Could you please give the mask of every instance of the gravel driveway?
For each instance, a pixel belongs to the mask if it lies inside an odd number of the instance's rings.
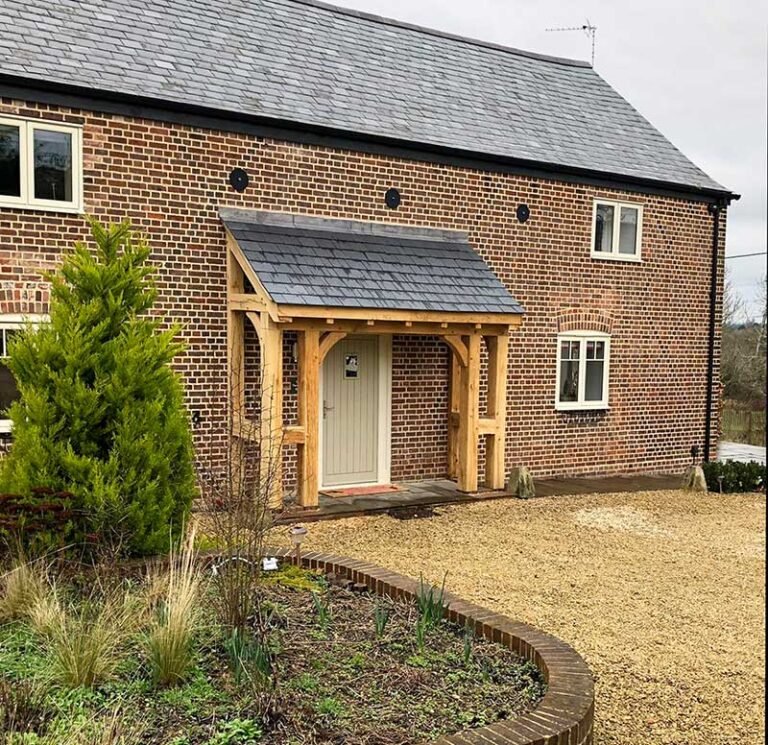
[[[366,559],[409,575],[439,581],[446,570],[449,590],[547,630],[572,644],[587,660],[597,677],[597,743],[621,745],[639,744],[755,745],[764,742],[764,709],[765,497],[761,495],[694,495],[673,491],[494,501],[439,509],[437,517],[404,521],[382,516],[312,524],[305,547]]]

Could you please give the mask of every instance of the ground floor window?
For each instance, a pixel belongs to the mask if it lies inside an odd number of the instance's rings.
[[[7,417],[7,411],[11,404],[18,399],[19,395],[15,379],[8,366],[10,343],[13,338],[23,327],[27,323],[39,323],[41,318],[36,316],[6,315],[0,314],[0,432],[11,432],[11,421]]]
[[[610,348],[610,336],[600,332],[574,331],[558,335],[557,380],[556,408],[560,410],[601,409],[608,407],[608,372]]]

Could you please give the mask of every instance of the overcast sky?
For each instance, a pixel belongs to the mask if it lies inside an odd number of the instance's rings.
[[[581,26],[587,18],[598,27],[595,69],[688,157],[724,186],[743,196],[729,208],[726,255],[766,251],[766,113],[768,5],[764,0],[735,0],[725,3],[703,0],[646,0],[634,3],[611,0],[359,0],[333,0],[338,4],[438,29],[534,51],[589,60],[590,40],[580,31],[552,33],[545,28]],[[766,274],[766,256],[727,260],[732,282],[756,314],[758,289]]]

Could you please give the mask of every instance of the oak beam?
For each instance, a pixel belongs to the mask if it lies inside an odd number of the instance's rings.
[[[285,426],[284,429],[283,443],[286,445],[299,445],[305,443],[305,434],[303,426]]]
[[[509,337],[505,336],[486,337],[488,352],[488,380],[487,413],[489,422],[493,422],[492,428],[486,434],[485,486],[492,489],[504,489],[506,475],[505,464],[505,449],[508,371]]]
[[[444,326],[440,323],[432,322],[414,322],[412,326],[406,326],[404,322],[382,321],[375,321],[373,326],[364,320],[336,319],[333,325],[328,325],[324,319],[310,319],[298,317],[292,317],[292,324],[285,324],[285,330],[318,329],[321,333],[332,332],[342,332],[347,334],[426,335],[443,337],[447,334],[454,336],[464,336],[472,334],[486,336],[495,334],[504,335],[508,334],[508,326],[499,324],[484,326],[482,332],[478,332],[472,324],[448,324]]]
[[[458,359],[461,365],[465,367],[467,365],[468,355],[467,347],[460,335],[443,334],[442,338],[446,344],[450,347],[452,351]]]
[[[234,428],[234,436],[246,441],[259,442],[260,438],[260,420],[241,419],[235,421]],[[284,445],[297,445],[304,442],[304,429],[300,426],[291,425],[283,427],[283,436],[282,441]]]
[[[240,292],[230,292],[228,295],[228,305],[230,310],[253,311],[259,311],[266,310],[267,306],[263,300],[255,294]]]
[[[480,435],[491,435],[496,433],[498,429],[498,421],[496,417],[487,417],[481,416],[478,421],[478,431]]]
[[[320,363],[321,365],[325,358],[332,348],[336,344],[348,335],[346,332],[339,332],[336,331],[323,334],[323,335],[319,343],[319,354]]]
[[[418,323],[426,322],[439,324],[443,322],[475,325],[480,324],[484,327],[488,324],[494,325],[517,326],[522,322],[522,314],[442,311],[382,309],[375,309],[323,306],[279,305],[280,314],[290,316],[295,319],[306,318],[332,319],[336,322],[341,320],[384,321]]]
[[[246,311],[244,314],[246,318],[250,321],[256,333],[261,347],[263,343],[262,326],[263,314],[261,313],[250,311]]]
[[[459,402],[460,414],[460,421],[458,433],[458,463],[457,486],[461,492],[476,492],[478,485],[479,392],[480,384],[480,347],[481,337],[471,334],[466,341],[468,352],[467,366],[461,368],[461,378]]]
[[[319,387],[320,369],[322,363],[320,333],[317,329],[299,331],[297,347],[298,367],[298,415],[299,425],[303,431],[303,441],[298,446],[298,502],[301,507],[315,507],[318,503],[319,481]],[[327,336],[338,336],[333,331]]]

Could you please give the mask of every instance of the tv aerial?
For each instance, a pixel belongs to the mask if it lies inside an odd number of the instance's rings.
[[[590,20],[586,18],[586,23],[580,26],[568,27],[548,28],[544,31],[551,32],[582,31],[591,41],[591,64],[594,68],[595,58],[596,36],[597,26],[591,24]]]

